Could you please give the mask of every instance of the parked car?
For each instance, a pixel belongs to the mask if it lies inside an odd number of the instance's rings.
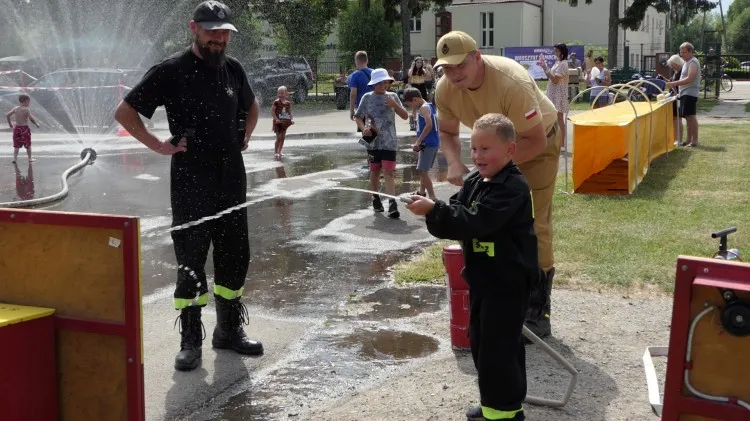
[[[144,71],[136,69],[120,69],[86,68],[84,69],[63,69],[46,74],[22,89],[32,98],[32,110],[43,124],[53,127],[57,125],[72,133],[108,133],[115,129],[114,111],[121,98],[128,91],[120,85],[133,87],[143,76]],[[0,96],[0,110],[4,113],[17,104],[19,91]]]
[[[314,81],[312,69],[304,57],[288,56],[279,56],[272,58],[261,58],[252,60],[248,63],[247,70],[249,82],[257,98],[262,106],[270,105],[276,97],[278,86],[286,86],[290,92],[295,103],[303,103],[307,98],[308,91],[314,87]]]

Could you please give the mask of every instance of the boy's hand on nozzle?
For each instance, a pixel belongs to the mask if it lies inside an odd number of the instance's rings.
[[[412,150],[415,152],[420,152],[421,147],[421,143],[419,142],[418,142],[413,145]]]
[[[423,216],[431,212],[435,205],[434,201],[428,198],[418,195],[412,195],[410,198],[414,201],[410,204],[406,205],[407,209],[416,215]]]
[[[371,131],[370,127],[365,127],[363,131],[362,132],[364,136],[370,136],[372,135],[372,131]]]
[[[386,101],[386,105],[390,108],[395,109],[398,105],[397,103],[392,97],[388,96],[385,101]]]

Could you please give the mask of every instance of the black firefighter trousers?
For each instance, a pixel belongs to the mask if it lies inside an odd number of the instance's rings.
[[[172,235],[178,268],[177,282],[174,297],[175,308],[179,310],[192,306],[206,306],[208,299],[208,289],[205,268],[209,247],[213,243],[214,275],[214,294],[230,300],[241,297],[249,262],[249,247],[247,209],[243,208],[220,217],[189,228],[173,231]],[[172,227],[177,226],[216,214],[228,208],[246,202],[247,182],[243,157],[239,151],[215,156],[190,157],[181,153],[173,156],[171,170],[171,199],[173,218]]]
[[[478,381],[483,411],[486,419],[513,419],[515,413],[520,412],[527,392],[525,354],[522,332],[529,300],[529,282],[521,279],[511,282],[504,280],[491,286],[484,285],[475,287],[470,282],[470,298],[471,306],[469,330],[470,343],[474,363],[478,373]]]

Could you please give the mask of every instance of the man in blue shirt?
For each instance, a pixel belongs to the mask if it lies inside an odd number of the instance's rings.
[[[372,86],[367,85],[370,83],[372,69],[368,68],[368,57],[366,51],[358,51],[355,55],[355,65],[357,70],[348,77],[348,86],[350,89],[350,118],[354,120],[355,111],[359,106],[361,100],[364,95],[372,90]]]

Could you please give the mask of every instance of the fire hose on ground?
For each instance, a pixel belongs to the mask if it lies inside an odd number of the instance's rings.
[[[81,153],[81,161],[66,170],[61,176],[61,182],[62,188],[60,192],[52,195],[34,199],[0,203],[0,208],[21,208],[37,206],[54,202],[64,199],[69,194],[69,188],[67,180],[71,175],[88,165],[93,163],[96,159],[97,155],[95,151],[91,148],[86,148]]]

